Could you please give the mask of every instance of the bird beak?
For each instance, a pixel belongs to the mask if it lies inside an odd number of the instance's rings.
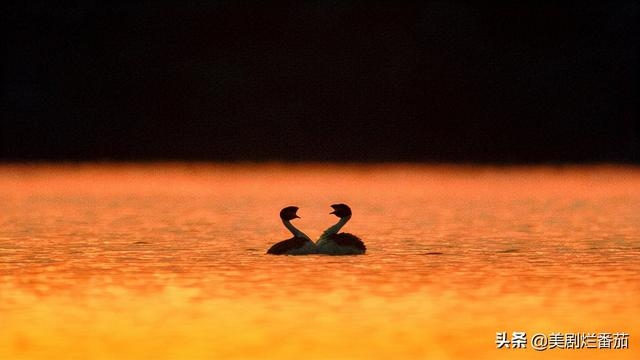
[[[296,215],[295,214],[295,218],[302,218],[300,216]]]
[[[335,214],[336,211],[335,210],[329,213],[330,214]]]

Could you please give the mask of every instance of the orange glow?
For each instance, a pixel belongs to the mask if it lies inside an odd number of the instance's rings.
[[[640,354],[640,324],[636,318],[640,303],[640,169],[631,167],[494,167],[382,165],[328,165],[103,164],[97,165],[0,165],[0,331],[0,359],[403,359],[514,359],[637,359]],[[296,224],[314,239],[335,221],[328,204],[346,202],[354,211],[354,219],[344,228],[366,240],[368,255],[352,257],[311,256],[283,257],[263,255],[272,243],[290,237],[277,218],[280,208],[292,204],[300,207]],[[496,350],[495,333],[499,331],[554,332],[629,332],[628,350],[548,350],[542,353],[529,349]]]

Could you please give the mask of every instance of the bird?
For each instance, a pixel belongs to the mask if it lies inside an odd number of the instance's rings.
[[[301,255],[312,254],[316,252],[316,247],[314,242],[305,234],[294,226],[290,221],[297,218],[301,218],[296,214],[299,208],[295,206],[290,206],[283,208],[280,212],[280,217],[284,225],[294,236],[289,239],[281,241],[275,244],[268,249],[267,254],[278,255]]]
[[[321,254],[338,255],[355,255],[364,254],[366,251],[366,247],[362,240],[353,234],[347,233],[337,233],[351,218],[352,214],[350,207],[345,204],[334,204],[330,206],[335,210],[330,213],[340,218],[340,220],[334,225],[325,230],[319,239],[316,244],[317,252]]]

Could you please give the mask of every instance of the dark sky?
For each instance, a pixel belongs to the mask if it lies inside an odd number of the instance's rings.
[[[62,5],[49,1],[25,1],[3,6],[2,117],[0,160],[144,160],[163,159],[232,160],[442,161],[483,162],[558,162],[607,161],[640,162],[640,127],[638,121],[638,1],[604,1],[542,2],[537,5],[519,5],[515,2],[438,1],[424,2],[314,1],[264,5],[231,1],[150,1],[136,5],[113,5],[108,2],[86,1]]]

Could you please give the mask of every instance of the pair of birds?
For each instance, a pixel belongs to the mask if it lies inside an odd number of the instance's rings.
[[[335,204],[330,206],[335,210],[331,213],[341,219],[334,225],[325,230],[316,244],[304,233],[291,224],[291,220],[299,217],[297,214],[298,207],[292,206],[286,207],[280,211],[280,217],[285,227],[294,235],[293,238],[282,241],[275,244],[267,251],[267,254],[280,255],[295,255],[318,254],[341,255],[353,255],[364,254],[366,250],[364,243],[357,236],[347,233],[337,233],[350,219],[352,215],[351,209],[346,204]]]

